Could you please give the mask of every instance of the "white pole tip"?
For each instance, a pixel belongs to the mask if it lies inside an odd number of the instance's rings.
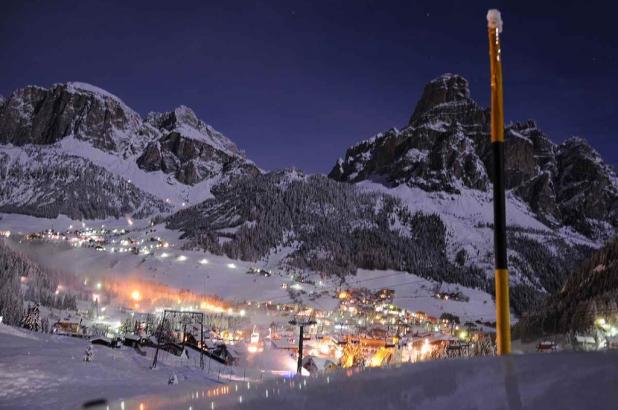
[[[490,9],[487,14],[488,28],[494,29],[498,28],[498,32],[502,32],[503,26],[503,22],[501,18],[501,14],[499,10],[495,9]]]

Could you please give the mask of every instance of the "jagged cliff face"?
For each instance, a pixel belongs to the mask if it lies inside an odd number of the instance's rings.
[[[46,88],[31,86],[15,91],[9,98],[0,101],[0,153],[4,160],[0,168],[0,210],[52,217],[63,214],[76,218],[103,218],[129,214],[143,216],[170,211],[182,204],[209,197],[210,186],[244,175],[255,175],[260,172],[237,148],[230,140],[196,117],[192,110],[182,106],[169,113],[150,113],[145,121],[117,97],[92,85],[81,83],[66,83]],[[199,194],[191,193],[191,185],[205,183]]]
[[[174,175],[177,180],[188,185],[193,185],[202,181],[207,178],[228,174],[249,175],[257,175],[260,171],[243,157],[234,143],[218,132],[197,118],[192,110],[187,107],[181,106],[172,112],[164,113],[150,113],[146,121],[161,132],[161,136],[148,144],[141,156],[137,160],[138,166],[147,171],[160,171]]]
[[[489,191],[491,186],[491,165],[489,111],[479,106],[471,97],[467,81],[462,76],[446,74],[431,81],[425,88],[407,126],[401,131],[393,129],[362,142],[348,149],[344,158],[339,160],[329,175],[334,180],[353,182],[372,180],[391,187],[403,184],[425,190],[458,193],[463,189]],[[613,234],[617,225],[618,191],[614,171],[602,161],[599,155],[581,139],[570,139],[559,145],[554,144],[532,121],[506,126],[506,186],[524,201],[541,221],[553,227],[568,225],[589,238],[606,239]]]
[[[78,139],[89,142],[98,149],[130,155],[140,151],[148,139],[155,135],[154,130],[142,123],[141,117],[114,96],[91,85],[80,83],[69,83],[54,86],[48,89],[31,86],[18,90],[10,96],[0,111],[0,143],[20,146],[28,144],[47,145],[55,143],[68,136],[73,136]]]

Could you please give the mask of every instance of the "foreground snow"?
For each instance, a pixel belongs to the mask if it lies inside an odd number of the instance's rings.
[[[264,409],[407,409],[411,408],[440,409],[613,409],[618,398],[616,367],[618,363],[618,352],[602,353],[564,353],[517,355],[504,358],[487,357],[479,359],[434,361],[388,369],[348,370],[321,377],[270,381],[262,384],[248,383],[231,384],[228,389],[202,389],[164,396],[156,393],[138,397],[125,403],[125,409],[169,409],[173,408],[206,409],[239,408]],[[120,408],[117,403],[111,403],[109,409]]]
[[[148,355],[142,356],[130,348],[113,349],[98,345],[94,346],[95,356],[92,362],[83,362],[84,353],[89,343],[83,339],[30,332],[0,324],[0,408],[5,409],[62,409],[79,408],[86,401],[101,398],[114,399],[155,392],[166,394],[190,386],[208,386],[218,384],[218,373],[201,371],[192,364],[195,358],[180,360],[165,353],[159,357],[164,357],[157,369],[151,371],[152,349],[146,349]],[[171,374],[177,374],[179,381],[178,385],[168,385],[168,380]]]

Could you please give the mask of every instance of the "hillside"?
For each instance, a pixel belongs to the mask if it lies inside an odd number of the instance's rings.
[[[618,311],[618,238],[614,238],[603,247],[588,258],[568,277],[560,291],[550,297],[537,309],[528,313],[517,326],[518,334],[525,339],[548,334],[566,333],[571,331],[582,332],[589,331],[593,326],[596,319],[603,318],[612,323]]]
[[[362,192],[355,187],[339,184],[322,176],[307,176],[297,171],[281,171],[263,175],[257,178],[245,179],[230,187],[224,186],[214,192],[215,198],[174,214],[168,221],[168,228],[183,230],[191,245],[200,247],[214,253],[223,253],[233,258],[254,261],[264,258],[281,258],[281,264],[298,269],[308,269],[328,275],[344,276],[355,273],[358,268],[406,270],[424,277],[484,288],[486,281],[483,274],[473,269],[465,269],[450,262],[445,253],[445,227],[437,214],[412,213],[401,201],[389,195]]]

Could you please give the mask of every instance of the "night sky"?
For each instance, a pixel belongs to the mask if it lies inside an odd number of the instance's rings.
[[[618,98],[618,26],[615,22],[617,7],[609,2],[555,2],[556,10],[540,1],[361,1],[179,1],[3,1],[0,5],[0,94],[7,96],[15,89],[31,83],[43,86],[69,81],[86,81],[114,93],[140,113],[169,110],[181,104],[192,107],[200,118],[228,136],[262,168],[271,169],[295,166],[310,172],[328,172],[349,145],[392,127],[404,127],[426,82],[444,72],[460,73],[470,80],[473,97],[483,105],[488,104],[489,70],[485,13],[489,7],[500,8],[505,22],[503,37],[506,122],[533,118],[555,142],[572,135],[584,136],[612,165],[618,163],[618,136],[615,130]]]

